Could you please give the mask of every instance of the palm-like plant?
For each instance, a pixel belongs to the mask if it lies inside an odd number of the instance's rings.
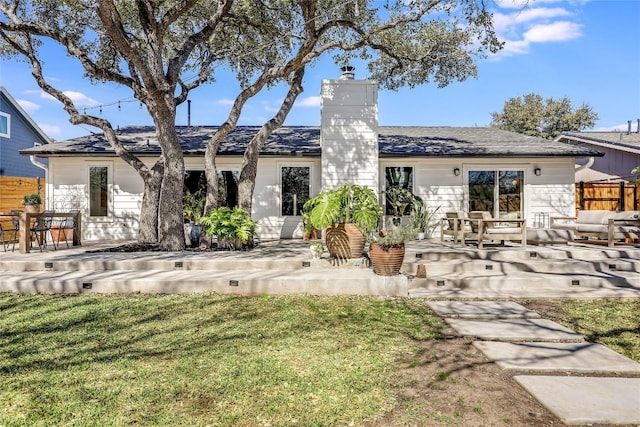
[[[212,210],[208,215],[201,217],[200,222],[204,228],[205,233],[210,236],[216,235],[219,242],[224,242],[233,249],[239,248],[251,242],[254,236],[256,224],[250,217],[246,211],[238,207],[233,208],[225,207],[221,207]]]
[[[336,223],[353,223],[366,235],[377,229],[382,211],[379,205],[376,193],[368,187],[354,184],[345,184],[341,187],[333,190],[324,190],[317,196],[308,200],[304,206],[304,210],[307,215],[312,226],[318,229],[324,229]]]

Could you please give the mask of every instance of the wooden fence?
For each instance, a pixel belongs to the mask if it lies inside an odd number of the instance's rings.
[[[601,210],[618,211],[639,210],[640,202],[638,198],[638,189],[637,184],[623,183],[588,183],[580,182],[576,184],[576,208],[582,210]]]
[[[45,181],[43,178],[30,178],[16,177],[0,176],[0,212],[4,212],[16,209],[24,210],[24,206],[21,203],[24,195],[38,193],[44,201],[45,195],[45,191],[44,187]]]

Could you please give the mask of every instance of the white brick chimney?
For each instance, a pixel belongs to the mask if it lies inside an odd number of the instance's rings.
[[[353,67],[343,67],[343,73],[339,80],[323,80],[321,92],[321,129],[320,140],[322,152],[322,187],[334,189],[345,183],[352,183],[368,186],[378,194],[378,114],[377,99],[378,83],[372,80],[354,80]]]

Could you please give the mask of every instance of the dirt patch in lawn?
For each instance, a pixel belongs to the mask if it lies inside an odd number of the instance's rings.
[[[561,426],[565,425],[519,385],[513,377],[517,375],[537,375],[532,372],[506,371],[490,361],[473,345],[473,339],[459,336],[451,327],[444,329],[445,339],[423,343],[420,353],[403,361],[403,367],[398,378],[399,400],[397,407],[382,419],[370,424],[369,427],[396,426]],[[562,308],[562,301],[537,299],[516,301],[528,308],[536,311],[544,318],[559,322],[567,320],[568,316]],[[589,424],[590,427],[605,427],[601,424]],[[639,427],[634,424],[621,427]]]
[[[447,330],[446,339],[426,342],[419,354],[403,362],[404,366],[398,379],[398,385],[400,389],[398,406],[395,410],[382,419],[370,424],[370,426],[422,425],[427,426],[503,426],[507,425],[520,426],[557,426],[563,424],[513,380],[514,373],[503,370],[489,360],[477,349],[472,345],[473,339],[456,336],[452,330]]]

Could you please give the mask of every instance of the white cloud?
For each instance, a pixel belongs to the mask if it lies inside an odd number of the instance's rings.
[[[70,98],[77,106],[82,107],[92,107],[100,105],[101,103],[95,100],[80,92],[72,91],[63,91],[63,94]],[[50,100],[54,100],[56,99],[44,91],[40,92],[40,97],[44,99]]]
[[[536,25],[524,33],[524,39],[531,43],[536,43],[562,41],[571,40],[579,37],[582,35],[581,30],[582,26],[575,23],[564,21],[560,21],[550,24],[546,24]]]
[[[564,0],[495,0],[496,4],[501,8],[512,9],[522,9],[528,6],[540,4],[545,3],[558,3]]]
[[[30,101],[21,99],[16,99],[16,101],[26,112],[31,113],[36,111],[40,109],[40,105]]]
[[[310,97],[303,98],[296,102],[295,106],[306,107],[319,107],[321,102],[321,97],[319,96],[308,96]]]
[[[62,129],[58,126],[56,125],[42,124],[38,124],[38,125],[44,132],[46,134],[49,136],[54,135],[59,135],[62,133]]]
[[[222,105],[233,105],[234,103],[234,101],[230,99],[220,99],[216,101],[217,104]]]
[[[504,41],[505,45],[502,51],[498,53],[497,57],[501,57],[529,53],[532,43],[550,43],[568,41],[582,36],[582,25],[566,19],[574,14],[566,8],[554,7],[549,8],[541,7],[523,8],[511,13],[494,13],[494,28],[500,39]],[[507,5],[513,5],[513,1],[508,0]],[[530,2],[529,5],[543,3],[538,1],[534,3]],[[505,1],[498,3],[504,7]]]

